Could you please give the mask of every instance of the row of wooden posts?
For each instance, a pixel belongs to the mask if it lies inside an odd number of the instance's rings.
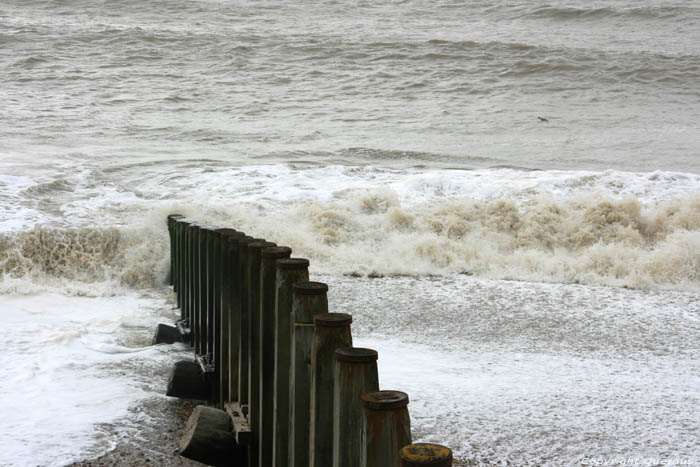
[[[195,360],[176,362],[166,390],[169,396],[209,401],[210,406],[198,406],[190,418],[180,445],[182,455],[208,464],[250,467],[348,467],[452,466],[452,453],[448,448],[435,444],[411,443],[408,395],[400,391],[379,389],[376,350],[352,347],[350,314],[328,313],[327,284],[309,281],[309,260],[291,257],[291,249],[237,231],[198,223],[175,213],[167,217],[171,251],[171,281],[181,315],[175,326],[159,325],[153,343],[181,340],[193,346]]]

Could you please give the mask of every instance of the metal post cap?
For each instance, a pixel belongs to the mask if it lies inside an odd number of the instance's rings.
[[[322,327],[346,327],[352,323],[352,316],[348,314],[340,313],[321,313],[313,316],[313,321],[315,326]]]
[[[318,282],[300,282],[296,283],[292,286],[294,294],[307,295],[322,295],[327,293],[328,289],[328,285],[324,283]]]
[[[263,258],[270,258],[274,259],[285,258],[291,255],[291,248],[284,246],[274,246],[272,247],[268,247],[263,249],[261,253]]]
[[[291,270],[309,268],[309,260],[302,258],[285,258],[277,261],[277,265],[279,269]]]
[[[378,360],[378,352],[374,350],[366,348],[347,347],[345,348],[340,348],[335,350],[335,357],[337,361],[352,362],[372,362]]]
[[[407,406],[409,402],[408,394],[400,391],[384,390],[364,394],[361,396],[362,402],[364,407],[373,410],[392,410],[402,408]]]
[[[453,459],[452,451],[448,448],[439,444],[425,443],[416,443],[402,447],[400,451],[401,467],[431,466],[432,467],[451,467]]]

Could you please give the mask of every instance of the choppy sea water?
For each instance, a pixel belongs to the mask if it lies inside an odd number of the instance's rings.
[[[171,364],[184,355],[181,347],[147,346],[156,323],[176,316],[166,279],[168,246],[164,217],[173,212],[268,238],[311,260],[311,276],[329,283],[331,311],[352,313],[355,342],[380,350],[380,386],[409,392],[414,439],[448,444],[460,458],[525,465],[567,465],[589,458],[695,459],[700,449],[700,366],[697,359],[700,328],[700,8],[689,1],[595,2],[381,2],[67,1],[11,1],[0,4],[0,303],[5,331],[0,350],[8,363],[0,371],[2,465],[59,465],[107,450],[116,443],[114,426],[126,433],[141,422],[128,409],[145,398],[163,397],[165,382],[149,380],[150,368]]]

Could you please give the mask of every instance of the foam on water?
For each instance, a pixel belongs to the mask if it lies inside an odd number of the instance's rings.
[[[683,458],[688,466],[697,463],[700,370],[696,356],[700,334],[700,312],[696,294],[673,292],[655,293],[606,287],[495,281],[463,276],[437,277],[425,281],[409,277],[379,279],[323,276],[315,278],[329,283],[329,306],[336,312],[352,313],[354,344],[379,350],[379,380],[381,389],[397,389],[409,392],[414,441],[441,442],[453,448],[459,457],[492,466],[498,462],[513,465],[580,465],[585,458]]]
[[[114,447],[117,440],[111,427],[117,421],[122,428],[130,425],[130,409],[137,401],[152,397],[162,397],[162,381],[149,381],[143,369],[155,365],[167,365],[178,355],[178,351],[149,346],[155,324],[169,316],[168,302],[160,298],[149,298],[133,293],[123,293],[113,298],[83,298],[43,292],[37,295],[0,295],[5,337],[0,346],[5,363],[0,384],[0,397],[5,428],[0,433],[3,445],[0,464],[10,466],[42,465],[59,466],[81,458],[95,456]]]
[[[11,276],[57,277],[72,280],[149,287],[162,285],[167,268],[167,235],[162,226],[167,213],[178,212],[212,224],[229,226],[291,246],[298,254],[310,257],[314,271],[366,275],[422,275],[463,273],[487,278],[694,290],[699,289],[700,203],[698,175],[677,173],[628,174],[620,172],[531,172],[506,169],[471,171],[390,170],[359,167],[296,168],[292,166],[267,166],[231,167],[217,162],[168,170],[138,167],[122,169],[124,181],[98,194],[94,185],[66,192],[61,184],[42,182],[23,191],[40,195],[26,196],[22,203],[35,209],[45,195],[58,201],[68,196],[59,213],[44,208],[42,214],[47,221],[32,228],[6,231],[0,238],[0,266]],[[105,176],[93,170],[93,178]]]

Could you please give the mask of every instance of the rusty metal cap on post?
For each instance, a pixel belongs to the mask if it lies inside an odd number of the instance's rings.
[[[378,360],[378,352],[374,350],[366,348],[348,347],[336,349],[335,354],[336,361],[355,362],[359,363],[364,362],[372,362]]]
[[[292,286],[294,294],[307,295],[322,295],[328,293],[328,285],[324,283],[318,282],[300,282],[296,283]]]
[[[320,327],[342,327],[349,326],[352,322],[352,316],[348,314],[340,313],[321,313],[313,316],[313,321],[315,326]]]
[[[292,252],[291,248],[284,246],[274,246],[272,247],[268,247],[263,249],[261,253],[263,258],[275,259],[284,258],[288,257]]]
[[[401,448],[400,453],[401,467],[418,467],[422,466],[441,467],[448,467],[452,466],[453,457],[452,452],[449,448],[438,444],[426,443],[415,443]]]
[[[362,402],[364,407],[373,410],[392,410],[402,408],[407,406],[409,402],[408,396],[405,392],[390,390],[383,390],[374,392],[366,393],[361,396]]]
[[[292,270],[303,269],[308,268],[310,263],[308,259],[300,258],[285,258],[277,261],[277,266],[279,269]]]

